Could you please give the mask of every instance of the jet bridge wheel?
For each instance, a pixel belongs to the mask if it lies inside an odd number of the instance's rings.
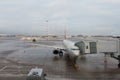
[[[59,53],[60,58],[61,57],[63,57],[63,52],[61,50]]]
[[[120,68],[120,62],[118,65],[118,68]]]
[[[120,55],[118,55],[118,62],[119,60],[118,68],[120,68]]]

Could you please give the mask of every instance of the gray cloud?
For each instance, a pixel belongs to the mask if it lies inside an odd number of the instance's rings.
[[[47,34],[45,33],[47,24],[49,28],[49,34],[63,34],[64,30],[64,28],[66,25],[68,30],[67,30],[69,34],[87,34],[92,35],[96,34],[109,35],[120,35],[119,27],[120,25],[119,20],[120,22],[120,9],[119,11],[120,5],[120,1],[118,0],[1,0],[0,3],[0,32],[3,33],[14,33],[31,34]],[[45,21],[48,20],[48,23]]]

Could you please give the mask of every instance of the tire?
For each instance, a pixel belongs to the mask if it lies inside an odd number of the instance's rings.
[[[118,65],[118,68],[120,68],[120,62]]]

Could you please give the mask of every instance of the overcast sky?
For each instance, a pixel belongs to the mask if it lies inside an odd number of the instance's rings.
[[[120,35],[120,0],[0,0],[0,33],[21,34],[40,35],[42,35],[46,34],[47,28],[48,25],[48,33],[51,34],[63,34],[64,32],[65,26],[67,29],[67,33],[70,34],[74,34],[93,35]]]

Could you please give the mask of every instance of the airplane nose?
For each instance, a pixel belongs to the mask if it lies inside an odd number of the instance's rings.
[[[80,55],[79,51],[76,51],[75,54],[75,56],[79,56]]]

